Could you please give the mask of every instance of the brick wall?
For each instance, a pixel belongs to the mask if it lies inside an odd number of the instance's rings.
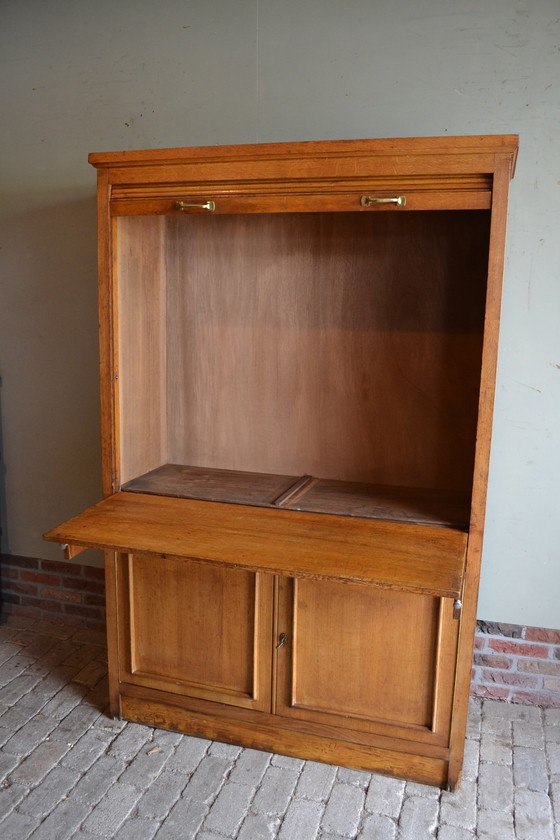
[[[471,693],[476,696],[500,699],[515,703],[560,707],[560,630],[547,629],[508,624],[479,621],[476,634]]]
[[[475,696],[499,699],[515,703],[560,707],[560,631],[516,625],[479,621],[476,633],[471,692]],[[105,617],[104,569],[77,564],[0,554],[0,581],[3,611],[40,617],[63,618],[96,629],[103,628]]]
[[[105,625],[105,589],[103,569],[84,565],[2,554],[0,558],[0,583],[2,612],[16,614],[72,620],[88,627],[98,629]]]

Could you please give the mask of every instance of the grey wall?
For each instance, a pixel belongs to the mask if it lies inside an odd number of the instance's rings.
[[[96,312],[95,177],[85,158],[89,151],[270,141],[481,133],[520,133],[521,151],[512,194],[492,469],[479,616],[487,619],[560,628],[560,542],[558,509],[560,374],[559,192],[560,2],[554,0],[163,0],[2,0],[0,7],[1,149],[3,196],[0,204],[2,280],[0,326],[2,472],[5,494],[2,510],[2,550],[29,556],[60,557],[58,550],[41,542],[41,532],[100,498]]]

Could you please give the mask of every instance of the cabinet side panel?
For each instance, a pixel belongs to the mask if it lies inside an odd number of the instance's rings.
[[[157,217],[123,218],[117,221],[118,255],[116,266],[118,293],[119,326],[118,335],[118,378],[120,439],[120,481],[123,483],[164,463],[167,457],[166,372],[166,306],[163,219]]]

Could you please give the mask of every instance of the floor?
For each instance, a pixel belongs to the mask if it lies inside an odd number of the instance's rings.
[[[560,709],[546,709],[472,700],[463,781],[459,792],[450,794],[431,787],[389,779],[377,775],[283,757],[111,720],[102,712],[106,699],[106,656],[103,634],[66,625],[13,617],[0,624],[0,837],[4,840],[64,840],[68,838],[126,840],[271,840],[473,840],[560,840]]]

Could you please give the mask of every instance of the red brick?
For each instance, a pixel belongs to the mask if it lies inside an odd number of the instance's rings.
[[[64,601],[76,603],[81,603],[82,599],[81,595],[77,592],[59,589],[43,588],[40,593],[41,597],[45,599],[51,599],[57,601]]]
[[[87,617],[101,621],[102,617],[102,612],[99,607],[77,606],[70,604],[65,604],[64,612],[68,615]]]
[[[504,700],[508,699],[510,693],[509,689],[496,686],[473,685],[471,688],[471,694],[475,696],[484,698]]]
[[[544,690],[558,692],[560,695],[560,679],[548,678],[543,679],[543,686]]]
[[[45,610],[49,612],[62,612],[62,605],[59,603],[51,600],[39,599],[34,599],[26,597],[22,597],[21,602],[22,606],[29,606],[41,611]]]
[[[15,604],[20,604],[21,599],[19,595],[17,595],[7,592],[2,592],[2,601],[6,603]]]
[[[5,566],[0,566],[0,572],[2,579],[19,579],[21,574],[20,569],[14,568],[9,568]]]
[[[508,672],[485,670],[482,675],[483,681],[489,683],[495,683],[525,688],[536,688],[539,683],[538,677]]]
[[[476,665],[483,666],[489,668],[494,668],[507,670],[512,668],[513,660],[507,657],[489,654],[476,653],[474,657],[474,661]]]
[[[485,648],[486,644],[486,640],[477,636],[476,635],[474,642],[475,651],[476,650],[482,650]]]
[[[528,641],[539,642],[547,642],[553,644],[560,644],[560,630],[554,630],[532,627],[527,627],[525,637]]]
[[[67,574],[81,576],[83,567],[79,564],[74,564],[61,561],[41,560],[41,566],[42,570],[60,574]]]
[[[105,607],[106,601],[103,595],[90,594],[86,593],[83,597],[83,604],[94,605]]]
[[[499,653],[511,654],[518,656],[527,656],[545,659],[549,658],[550,651],[549,647],[538,645],[533,645],[525,643],[521,641],[494,639],[489,639],[489,645],[491,649]]]
[[[34,558],[12,555],[7,555],[3,554],[1,564],[3,566],[5,565],[31,569],[35,569],[39,568],[39,561]]]
[[[536,692],[515,692],[512,696],[512,702],[527,705],[534,705],[552,707],[560,707],[560,694],[556,694],[540,692],[534,691]]]
[[[560,662],[552,662],[548,660],[520,660],[517,667],[520,672],[543,674],[551,676],[560,676]]]
[[[62,582],[64,587],[87,592],[92,592],[98,594],[105,594],[105,583],[95,580],[86,580],[79,578],[69,578],[65,577]]]
[[[101,580],[105,581],[105,571],[103,567],[84,566],[83,569],[84,576],[87,577]]]
[[[22,594],[37,597],[38,593],[38,589],[36,585],[27,583],[22,583],[15,581],[11,581],[5,586],[6,591],[10,591],[14,593]]]
[[[60,586],[61,580],[59,576],[50,574],[33,571],[22,571],[20,575],[22,580],[53,586]]]

